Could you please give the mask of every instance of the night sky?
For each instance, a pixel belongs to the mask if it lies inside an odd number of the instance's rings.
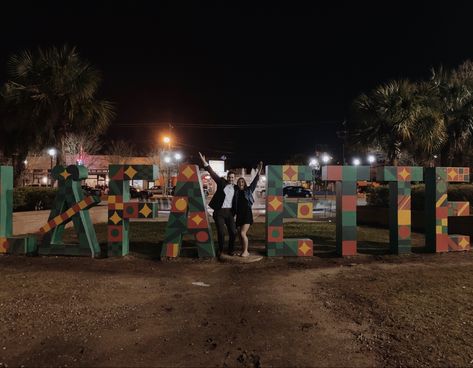
[[[334,155],[340,155],[341,147],[335,133],[344,119],[348,120],[351,101],[359,94],[393,78],[426,78],[432,66],[454,67],[473,56],[472,6],[466,2],[443,2],[442,6],[426,1],[412,3],[362,2],[352,1],[346,4],[303,6],[289,1],[276,5],[221,1],[216,3],[190,2],[126,2],[124,6],[111,1],[35,2],[17,1],[14,6],[2,4],[0,30],[0,82],[5,80],[5,63],[8,55],[26,48],[65,44],[76,45],[82,56],[101,69],[104,79],[101,95],[117,104],[117,117],[109,130],[108,137],[128,139],[144,150],[157,142],[160,132],[171,122],[176,141],[187,157],[195,161],[195,152],[201,150],[213,159],[225,154],[231,166],[254,165],[260,159],[268,163],[280,163],[294,153],[312,154],[318,144],[326,144]]]

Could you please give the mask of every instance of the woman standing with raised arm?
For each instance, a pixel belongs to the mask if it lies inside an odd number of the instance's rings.
[[[241,257],[249,257],[248,246],[248,241],[247,232],[253,223],[252,206],[254,202],[253,193],[255,191],[263,165],[260,161],[256,171],[256,175],[249,186],[247,184],[244,178],[240,177],[237,182],[236,200],[234,202],[234,211],[236,214],[236,225],[239,229],[239,234],[242,246],[242,250]]]

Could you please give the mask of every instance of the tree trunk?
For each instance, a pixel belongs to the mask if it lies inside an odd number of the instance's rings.
[[[452,166],[455,166],[460,167],[465,166],[465,161],[466,163],[465,156],[467,155],[464,155],[460,152],[456,152],[454,155],[453,159]]]
[[[442,167],[446,167],[451,166],[451,159],[449,147],[448,143],[442,147],[441,152],[440,160],[441,164]]]
[[[64,138],[65,137],[61,136],[56,139],[57,148],[56,159],[56,165],[61,165],[65,166],[66,165],[65,148],[64,142]]]
[[[13,176],[14,187],[17,187],[22,186],[23,182],[22,182],[24,170],[25,170],[25,164],[24,162],[27,156],[27,153],[21,153],[15,155],[11,157],[13,169]]]

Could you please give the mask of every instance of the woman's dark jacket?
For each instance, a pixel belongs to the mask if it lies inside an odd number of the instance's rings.
[[[259,178],[259,174],[257,174],[252,181],[251,184],[244,189],[243,190],[245,198],[247,201],[250,208],[251,208],[254,202],[253,192],[255,191]],[[237,203],[239,203],[235,200],[233,202],[233,212],[237,214]],[[237,187],[234,198],[235,199],[236,199],[238,194],[241,190]]]

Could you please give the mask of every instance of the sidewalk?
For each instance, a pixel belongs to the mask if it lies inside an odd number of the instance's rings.
[[[50,211],[48,210],[44,210],[40,211],[13,212],[13,235],[18,235],[38,232],[40,227],[46,224]],[[107,216],[108,213],[107,202],[103,201],[99,205],[91,208],[89,212],[93,223],[105,223],[108,221]],[[257,223],[265,223],[265,210],[263,200],[258,200],[253,207],[254,221]],[[157,219],[131,219],[132,222],[168,222],[169,210],[159,210]],[[330,216],[330,211],[325,212],[317,206],[314,209],[314,217],[312,221],[318,221],[320,217]],[[213,222],[212,214],[213,210],[208,208],[209,220]],[[312,220],[303,220],[291,219],[286,222],[301,221],[307,222]],[[66,228],[72,226],[72,222],[69,222],[66,226]]]

